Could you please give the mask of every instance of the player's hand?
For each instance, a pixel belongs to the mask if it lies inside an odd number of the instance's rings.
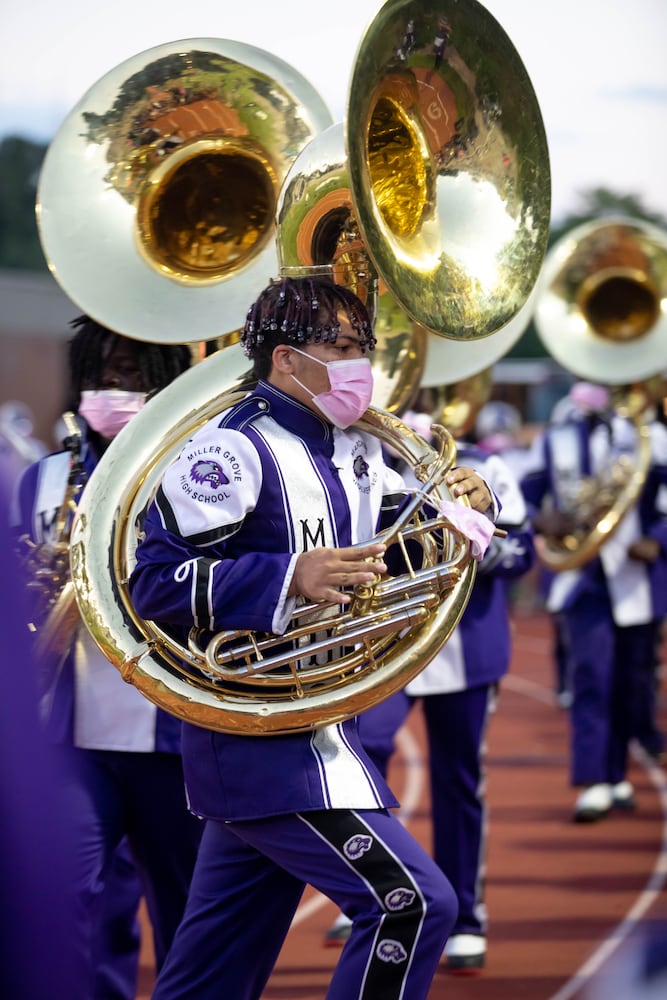
[[[330,548],[316,548],[298,556],[292,580],[288,592],[288,596],[302,596],[308,600],[317,602],[328,601],[341,604],[349,604],[353,594],[340,590],[360,584],[370,583],[378,576],[387,572],[387,567],[382,558],[387,547],[379,542],[360,547]]]
[[[659,557],[661,550],[660,543],[655,539],[649,536],[642,536],[629,546],[627,551],[630,559],[648,564],[653,563]]]
[[[453,496],[457,497],[465,495],[473,509],[485,514],[492,504],[492,496],[483,478],[473,469],[469,467],[458,467],[447,473],[446,482],[450,489]]]
[[[574,515],[555,509],[537,512],[532,519],[532,525],[535,532],[541,535],[559,540],[571,535],[575,534],[580,525]]]

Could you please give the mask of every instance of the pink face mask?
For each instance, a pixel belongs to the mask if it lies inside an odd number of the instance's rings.
[[[291,349],[325,367],[329,376],[330,391],[312,395],[309,389],[305,386],[293,375],[294,380],[308,393],[315,404],[332,424],[341,429],[346,429],[356,422],[365,412],[370,404],[373,388],[373,377],[370,360],[366,357],[336,361],[326,363],[296,348]]]
[[[609,406],[610,394],[608,389],[602,385],[582,381],[574,384],[569,391],[569,397],[579,408],[588,413],[599,413]]]
[[[146,397],[145,393],[116,390],[86,390],[81,393],[81,400],[79,406],[79,414],[84,418],[91,428],[108,440],[113,439],[139,410],[144,406]]]

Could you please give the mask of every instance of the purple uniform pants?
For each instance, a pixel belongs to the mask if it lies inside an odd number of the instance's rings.
[[[460,908],[453,934],[485,934],[487,920],[484,899],[486,856],[487,815],[485,766],[484,762],[485,740],[490,708],[494,701],[493,688],[486,685],[458,692],[430,696],[423,698],[423,708],[427,724],[429,748],[433,833],[433,856],[456,890]]]
[[[209,820],[203,836],[185,914],[153,994],[153,1000],[219,1000],[223,996],[241,1000],[259,1000],[277,958],[307,882],[329,897],[353,920],[352,933],[343,950],[326,996],[330,1000],[426,999],[457,909],[454,892],[439,868],[393,815],[383,810],[351,810],[340,809],[278,816],[243,822],[223,823]]]
[[[569,663],[572,679],[573,702],[570,710],[571,728],[571,781],[574,786],[587,786],[599,783],[617,784],[625,779],[628,761],[628,747],[630,739],[637,734],[644,706],[650,697],[653,678],[655,628],[653,623],[624,627],[615,626],[606,592],[581,595],[575,607],[563,613]]]
[[[433,854],[435,860],[454,888],[458,899],[458,915],[452,934],[486,934],[486,909],[484,901],[484,881],[486,854],[487,809],[485,791],[484,744],[490,709],[494,699],[494,688],[489,684],[462,691],[428,695],[421,699],[427,729],[432,816]],[[402,691],[360,716],[359,730],[363,745],[382,773],[386,775],[390,757],[394,750],[396,733],[405,720],[414,700]]]
[[[95,974],[94,1000],[132,1000],[136,997],[141,941],[141,930],[138,911],[142,895],[141,883],[126,839],[125,838],[114,852],[105,876],[101,917],[99,929],[99,943]]]
[[[85,973],[88,995],[93,995],[94,983],[100,988],[99,966],[108,960],[109,938],[99,934],[101,924],[115,905],[104,898],[106,877],[118,846],[126,835],[141,881],[152,926],[156,963],[160,968],[182,916],[203,824],[189,812],[186,805],[181,757],[175,754],[104,751],[61,747],[61,752],[67,766],[67,781],[63,783],[62,796],[71,816],[77,852],[74,892],[75,910],[74,937]]]

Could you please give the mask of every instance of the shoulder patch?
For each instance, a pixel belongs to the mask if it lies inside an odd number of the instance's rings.
[[[228,533],[231,525],[239,525],[247,513],[254,508],[262,480],[261,464],[256,449],[243,433],[220,424],[218,416],[196,433],[183,449],[179,457],[166,472],[162,484],[163,497],[171,512],[180,534],[186,537],[207,535],[211,538],[222,537]]]

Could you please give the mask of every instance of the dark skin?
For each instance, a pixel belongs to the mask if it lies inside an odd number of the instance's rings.
[[[532,520],[532,524],[534,529],[537,533],[557,539],[563,538],[573,533],[577,526],[576,520],[573,516],[555,509],[535,514]]]
[[[137,392],[148,391],[143,384],[142,374],[136,359],[135,347],[129,339],[117,338],[113,341],[108,340],[103,349],[104,363],[99,384],[89,384],[84,382],[81,390],[104,390],[117,389],[125,391]]]
[[[351,602],[352,594],[339,588],[372,583],[376,576],[385,574],[388,570],[383,558],[386,546],[376,543],[366,545],[337,548],[317,548],[299,555],[288,592],[289,596],[302,596],[313,602],[328,601],[345,605]],[[362,357],[365,353],[359,342],[358,332],[352,328],[345,316],[341,314],[339,318],[341,329],[335,343],[308,344],[299,347],[300,354],[288,344],[279,345],[274,349],[268,381],[321,416],[310,394],[316,395],[330,389],[326,368],[309,360],[308,355],[323,362]],[[472,468],[462,467],[449,471],[446,481],[454,496],[466,496],[474,509],[485,513],[492,504],[492,497],[484,481]],[[295,381],[294,377],[309,389],[309,393]]]
[[[660,543],[654,538],[647,536],[643,536],[635,541],[627,550],[629,558],[638,561],[649,564],[655,562],[661,551]]]
[[[148,391],[144,383],[144,379],[137,360],[135,343],[128,338],[116,337],[105,342],[102,351],[103,366],[99,380],[84,380],[81,387],[82,391],[119,390],[130,392],[144,392]],[[104,451],[110,442],[108,438],[98,435],[100,450]]]

